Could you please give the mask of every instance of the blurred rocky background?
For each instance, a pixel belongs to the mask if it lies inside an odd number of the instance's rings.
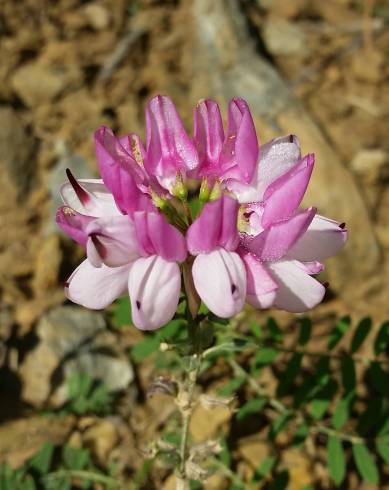
[[[81,369],[94,379],[103,380],[111,392],[124,391],[128,405],[139,399],[133,371],[126,361],[128,348],[137,341],[138,332],[106,329],[109,318],[64,303],[63,283],[82,257],[82,251],[57,231],[53,218],[59,202],[58,189],[64,178],[64,169],[69,166],[79,178],[96,174],[92,132],[104,123],[119,133],[144,132],[144,104],[158,92],[173,97],[190,132],[192,123],[192,108],[199,98],[213,97],[225,108],[229,97],[243,96],[251,106],[261,141],[292,132],[300,136],[304,152],[316,152],[317,164],[306,202],[319,207],[319,212],[347,223],[351,239],[343,253],[328,263],[329,294],[325,303],[313,314],[318,317],[329,314],[369,315],[378,320],[389,317],[388,273],[389,269],[389,63],[389,6],[385,0],[101,0],[1,0],[0,9],[0,335],[0,457],[7,453],[15,465],[33,452],[28,446],[23,454],[13,438],[32,430],[35,435],[29,439],[35,450],[51,431],[55,442],[86,437],[101,461],[115,448],[120,437],[128,456],[134,453],[133,434],[116,419],[80,421],[70,420],[39,429],[34,410],[63,406],[67,399],[66,380]],[[142,421],[154,411],[154,407],[135,408]],[[8,421],[21,416],[34,417],[29,430],[28,420]],[[250,446],[242,450],[243,460],[250,459]],[[162,422],[158,418],[148,429],[148,434]],[[107,441],[107,447],[96,447],[101,437]]]

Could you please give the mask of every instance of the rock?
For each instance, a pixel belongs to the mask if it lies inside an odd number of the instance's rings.
[[[351,169],[359,176],[363,178],[368,183],[374,183],[381,175],[385,165],[387,168],[389,161],[389,157],[388,153],[381,149],[366,149],[357,153],[351,161],[350,164]]]
[[[133,370],[127,359],[118,347],[115,335],[105,330],[105,320],[101,314],[76,307],[58,307],[43,316],[37,327],[39,342],[35,349],[28,354],[20,369],[20,373],[23,381],[22,398],[37,408],[47,404],[56,407],[61,406],[68,398],[68,378],[77,373],[85,373],[93,379],[103,382],[111,392],[125,389],[133,379]]]
[[[8,180],[10,186],[14,186],[13,193],[20,198],[29,190],[35,179],[34,172],[34,160],[32,155],[35,147],[35,141],[26,131],[21,120],[15,111],[7,107],[0,107],[0,166],[2,169],[2,193],[5,192],[4,186]],[[7,195],[8,199],[13,196]]]
[[[34,277],[32,282],[32,286],[34,291],[35,297],[39,297],[46,296],[49,291],[58,287],[58,280],[60,268],[62,260],[62,254],[59,237],[56,233],[46,238],[45,238],[37,254],[34,271]]]
[[[305,455],[300,449],[287,449],[282,452],[282,466],[285,466],[288,471],[289,475],[288,490],[298,490],[313,485],[315,480],[311,465],[310,458]]]
[[[118,434],[115,426],[108,420],[101,420],[87,429],[83,435],[83,440],[86,446],[89,447],[96,456],[99,462],[102,466],[106,466],[109,454],[116,444],[118,440]]]
[[[7,422],[0,426],[0,463],[8,463],[14,468],[18,468],[36,453],[40,450],[44,443],[49,442],[58,445],[63,444],[72,430],[75,423],[75,417],[71,416],[61,417],[43,417],[39,415],[33,417],[29,417],[18,420]]]
[[[23,65],[15,71],[11,79],[11,85],[14,91],[28,107],[35,108],[47,102],[51,101],[59,95],[66,89],[68,89],[78,81],[78,74],[73,71],[72,67],[62,64],[47,64],[43,63],[38,60]]]
[[[256,470],[260,466],[261,462],[271,454],[271,445],[267,441],[255,439],[251,437],[239,441],[238,448],[239,453],[243,459],[251,465],[254,470]]]
[[[356,78],[362,81],[373,83],[379,82],[385,75],[385,59],[383,53],[379,51],[367,50],[358,50],[358,52],[353,56],[351,66],[352,71]]]
[[[205,409],[202,405],[197,405],[193,413],[190,424],[190,432],[195,442],[203,442],[214,437],[216,433],[224,424],[230,420],[233,414],[232,411],[225,407],[220,406],[210,410]]]
[[[85,17],[89,25],[94,29],[98,31],[106,29],[110,23],[110,17],[109,13],[106,8],[101,5],[93,3],[89,3],[91,4],[86,5],[83,11]]]
[[[276,19],[269,19],[264,26],[263,33],[264,41],[269,52],[275,56],[296,56],[300,57],[308,54],[308,44],[306,36],[303,30],[296,24],[283,19],[274,18]]]

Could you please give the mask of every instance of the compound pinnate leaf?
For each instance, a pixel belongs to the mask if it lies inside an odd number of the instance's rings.
[[[352,338],[350,347],[351,353],[355,353],[360,348],[370,332],[372,327],[372,323],[371,318],[367,317],[360,321],[356,329]]]

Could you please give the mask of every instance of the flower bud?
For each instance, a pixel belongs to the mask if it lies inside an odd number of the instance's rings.
[[[222,194],[222,189],[221,184],[219,180],[217,180],[214,185],[211,192],[209,197],[209,201],[214,201],[220,198]]]
[[[183,201],[187,200],[188,192],[183,180],[182,175],[179,171],[176,176],[176,180],[172,190],[172,195]]]
[[[208,201],[210,197],[210,190],[208,180],[206,177],[202,179],[199,194],[199,200],[204,203]]]

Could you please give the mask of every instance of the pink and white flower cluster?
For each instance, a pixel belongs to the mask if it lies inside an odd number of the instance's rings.
[[[190,267],[195,293],[214,314],[227,318],[237,314],[247,302],[257,308],[277,307],[292,312],[303,312],[313,307],[323,299],[326,287],[311,276],[323,270],[322,261],[340,251],[346,240],[345,226],[317,214],[316,208],[301,209],[300,205],[313,170],[314,155],[301,156],[299,140],[292,135],[275,139],[259,147],[254,125],[247,102],[235,98],[229,103],[227,126],[225,131],[218,105],[212,100],[200,101],[194,111],[194,129],[192,138],[188,136],[174,105],[168,97],[156,96],[146,107],[146,146],[135,133],[118,138],[105,126],[95,132],[96,153],[102,179],[77,180],[68,170],[68,182],[61,187],[61,194],[65,205],[57,211],[57,224],[72,238],[86,248],[87,259],[73,272],[65,286],[68,299],[92,309],[102,309],[127,292],[131,301],[133,321],[138,328],[146,330],[156,329],[167,323],[175,314],[183,286],[181,278],[183,266]],[[193,222],[187,202],[187,183],[198,179],[203,208]]]

